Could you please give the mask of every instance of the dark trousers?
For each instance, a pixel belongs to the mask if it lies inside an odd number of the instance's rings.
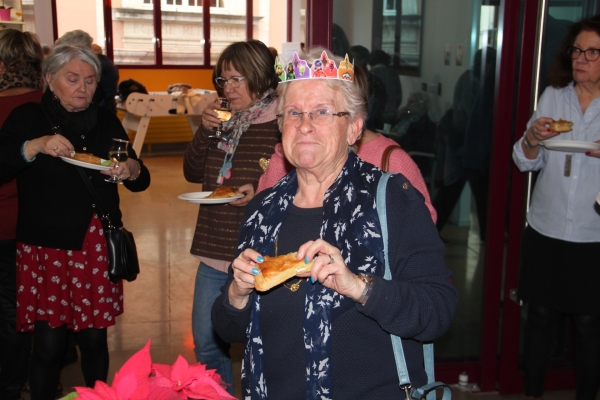
[[[563,318],[563,313],[529,303],[527,321],[525,326],[524,361],[525,383],[524,395],[540,398],[543,392],[547,369],[551,351]],[[595,400],[600,382],[600,316],[571,315],[573,325],[575,344],[575,359],[577,383],[576,400]]]
[[[16,331],[16,240],[5,240],[0,242],[0,399],[15,400],[21,398],[21,391],[27,380],[28,368],[30,358],[32,333],[21,333]]]

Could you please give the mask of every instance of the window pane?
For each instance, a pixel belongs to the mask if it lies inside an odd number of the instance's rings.
[[[162,12],[162,61],[164,65],[203,65],[203,50],[204,40],[202,20],[202,12],[201,1],[198,2],[201,6],[189,5],[194,1],[187,1],[182,6],[182,0],[170,1],[171,5],[163,3],[161,8]]]
[[[36,33],[35,25],[34,0],[23,0],[22,3],[23,10],[22,11],[22,18],[25,25],[23,30],[27,31]]]
[[[140,0],[112,0],[113,46],[114,64],[122,64],[151,65],[156,64],[155,57],[155,49],[154,45],[155,39],[154,29],[153,4]],[[94,0],[101,4],[103,0]]]
[[[227,7],[222,7],[222,1],[216,0],[211,3],[211,65],[214,65],[223,49],[233,42],[246,40],[246,0],[233,0],[227,2]],[[257,27],[262,27],[264,23],[265,17],[257,13],[258,3],[266,3],[267,7],[270,1],[264,1],[254,0],[254,19],[255,23],[254,28],[254,39],[262,40],[256,35]],[[261,18],[257,21],[257,17]],[[267,31],[268,29],[268,21],[267,23]]]

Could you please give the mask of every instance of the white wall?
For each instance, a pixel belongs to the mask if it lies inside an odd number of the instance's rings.
[[[471,38],[473,3],[479,0],[424,0],[424,7],[422,46],[421,77],[400,76],[403,89],[403,103],[405,103],[410,92],[421,89],[421,84],[426,83],[431,87],[435,87],[441,82],[441,96],[433,95],[435,108],[431,113],[431,117],[437,120],[445,110],[451,106],[454,86],[459,76],[470,67],[471,54],[476,50],[471,49]],[[344,28],[351,45],[359,44],[371,49],[373,0],[334,0],[333,20]],[[462,44],[464,49],[462,66],[457,66],[455,60],[457,44]],[[449,66],[444,65],[444,53],[446,44],[451,44],[451,62]]]
[[[430,84],[442,83],[442,94],[439,101],[442,112],[451,106],[454,86],[459,76],[470,67],[469,62],[471,55],[475,50],[470,48],[472,22],[473,0],[424,0],[424,27],[422,49],[422,58],[421,77],[413,79]],[[455,60],[457,45],[462,44],[464,49],[462,66],[456,66]],[[444,65],[444,51],[447,43],[451,45],[451,62],[449,66]]]

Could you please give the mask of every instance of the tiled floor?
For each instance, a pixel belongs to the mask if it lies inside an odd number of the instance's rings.
[[[151,172],[152,184],[146,192],[132,193],[121,187],[122,208],[125,227],[134,232],[140,258],[142,271],[135,283],[125,283],[125,313],[117,319],[117,325],[109,329],[109,344],[111,359],[109,381],[118,368],[151,337],[152,341],[151,355],[154,362],[172,364],[180,354],[190,362],[195,362],[191,332],[191,309],[194,279],[198,262],[188,253],[194,229],[198,206],[177,199],[178,194],[201,190],[201,186],[185,182],[182,173],[182,159],[180,155],[161,156],[144,154],[144,159]],[[74,386],[81,386],[83,382],[78,363],[63,368],[62,381],[66,390]],[[513,400],[521,399],[521,395],[503,396],[493,393],[472,393],[455,389],[454,398],[460,400],[470,400],[478,398]],[[574,399],[574,392],[552,392],[545,395],[544,400]],[[241,346],[235,346],[233,352],[236,374],[240,368]],[[464,277],[470,277],[468,271],[464,271]],[[236,395],[241,393],[236,386]]]

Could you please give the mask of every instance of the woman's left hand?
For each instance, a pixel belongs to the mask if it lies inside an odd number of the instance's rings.
[[[241,186],[237,189],[236,193],[241,194],[245,194],[245,196],[230,203],[228,204],[231,206],[243,207],[244,206],[254,197],[255,193],[254,186],[251,184],[246,184]]]
[[[365,283],[354,274],[345,264],[342,256],[340,250],[321,239],[314,241],[310,241],[302,245],[298,250],[298,258],[304,257],[306,259],[311,260],[316,256],[315,262],[310,273],[298,276],[310,276],[312,280],[320,282],[322,285],[356,301],[361,297],[365,287]]]
[[[590,150],[592,151],[587,151],[585,154],[588,156],[593,157],[600,158],[600,150]],[[595,143],[600,143],[600,141],[596,141]]]
[[[110,163],[111,169],[109,170],[104,170],[100,171],[101,174],[120,177],[122,180],[126,180],[132,176],[136,177],[139,173],[139,163],[132,159],[129,159],[124,162],[120,162],[117,167],[116,163]]]

